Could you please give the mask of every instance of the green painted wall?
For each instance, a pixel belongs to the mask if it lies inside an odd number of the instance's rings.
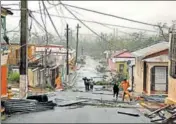
[[[116,62],[116,64],[117,72],[120,73],[120,65],[123,64],[124,65],[123,72],[122,70],[123,75],[127,76],[128,79],[129,77],[129,75],[127,62]]]

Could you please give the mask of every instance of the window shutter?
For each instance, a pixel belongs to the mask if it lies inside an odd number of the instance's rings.
[[[176,34],[175,33],[171,35],[172,37],[170,43],[170,54],[169,52],[170,60],[170,76],[174,78],[176,78]]]
[[[151,70],[151,91],[154,91],[155,89],[155,68],[154,66]]]

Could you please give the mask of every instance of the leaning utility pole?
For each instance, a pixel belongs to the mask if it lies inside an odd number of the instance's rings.
[[[27,48],[28,26],[28,9],[27,11],[28,7],[27,0],[21,0],[21,30],[20,35],[21,33],[20,38],[20,87],[19,85],[20,89],[20,98],[25,98],[27,95],[27,89],[28,91],[27,86],[28,86],[27,81],[27,70],[28,66],[27,61]]]
[[[67,80],[68,82],[69,72],[69,44],[68,46],[69,38],[69,27],[67,23],[66,28],[66,42],[67,40],[66,44],[67,52],[66,56],[67,68],[67,74],[66,72],[67,76]]]
[[[77,27],[77,36],[76,49],[76,53],[75,66],[77,62],[78,52],[78,48],[79,36],[79,28],[81,28],[79,25],[78,23],[76,29]]]

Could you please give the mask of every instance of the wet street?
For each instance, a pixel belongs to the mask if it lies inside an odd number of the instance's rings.
[[[108,107],[92,106],[84,106],[82,107],[74,108],[74,109],[70,107],[57,107],[53,110],[46,111],[42,112],[23,114],[17,114],[10,117],[8,119],[3,122],[6,123],[150,123],[149,119],[145,118],[139,111],[135,109],[125,108],[112,108]],[[96,68],[96,67],[99,63],[94,61],[92,58],[88,57],[86,59],[86,63],[77,73],[77,77],[74,89],[78,89],[83,92],[76,92],[71,89],[72,90],[64,91],[57,91],[54,96],[48,97],[51,99],[49,100],[62,99],[69,99],[74,100],[78,97],[86,97],[105,100],[114,100],[113,96],[111,95],[106,95],[111,93],[113,92],[107,91],[93,91],[94,93],[99,92],[107,93],[107,94],[94,94],[91,92],[85,92],[84,84],[82,78],[86,76],[87,77],[89,78],[94,77],[98,77],[102,76],[101,74],[97,73]],[[135,117],[127,115],[118,114],[117,111],[123,111],[135,113],[139,113],[141,117]],[[100,78],[96,78],[96,80],[101,80]],[[94,88],[98,88],[101,86],[97,86]]]

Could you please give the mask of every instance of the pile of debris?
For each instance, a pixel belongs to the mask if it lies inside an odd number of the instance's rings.
[[[1,105],[4,109],[5,107],[5,113],[9,115],[11,114],[18,113],[24,113],[35,112],[44,111],[52,109],[57,105],[51,101],[48,101],[47,97],[40,97],[42,96],[36,97],[38,96],[34,97],[32,97],[32,96],[27,99],[9,99],[3,100],[1,101]],[[43,99],[44,98],[46,99]]]
[[[151,122],[166,123],[175,123],[176,121],[176,105],[167,105],[165,106],[160,108],[148,114],[145,114],[145,116],[151,119]]]

